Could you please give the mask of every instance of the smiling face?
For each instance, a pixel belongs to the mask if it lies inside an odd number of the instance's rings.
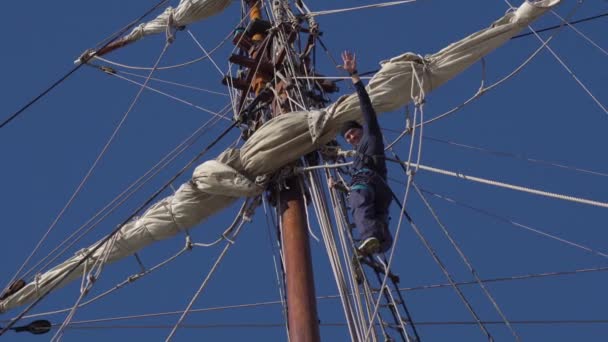
[[[344,135],[345,140],[350,144],[354,146],[358,144],[360,142],[362,135],[362,129],[354,127],[348,130]]]

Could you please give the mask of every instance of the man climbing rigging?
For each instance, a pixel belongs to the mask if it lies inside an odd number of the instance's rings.
[[[385,159],[383,138],[377,118],[368,94],[357,72],[355,54],[345,50],[342,54],[343,64],[342,68],[349,73],[358,95],[363,118],[363,126],[356,121],[349,121],[344,124],[340,132],[344,139],[355,148],[356,152],[352,166],[352,177],[350,186],[349,203],[353,213],[353,218],[358,229],[361,241],[357,248],[361,254],[366,255],[387,251],[391,247],[392,237],[388,229],[388,211],[392,198],[392,193],[387,184],[387,171]]]

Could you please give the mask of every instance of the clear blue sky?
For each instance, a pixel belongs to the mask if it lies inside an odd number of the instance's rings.
[[[2,215],[0,283],[5,286],[70,197],[136,95],[139,87],[85,67],[11,124],[0,130]],[[453,116],[425,128],[425,136],[600,172],[608,172],[606,154],[608,117],[548,51],[542,51],[522,72]],[[144,12],[153,2],[111,0],[98,3],[6,1],[2,24],[3,37],[0,118],[7,116],[72,67],[72,61],[84,51]],[[360,71],[373,70],[379,61],[407,51],[427,54],[484,27],[502,15],[508,7],[502,0],[422,0],[407,5],[319,17],[323,38],[335,57],[344,48],[357,51]],[[61,220],[35,260],[41,258],[208,119],[209,114],[151,92],[145,93],[80,195]],[[533,233],[434,197],[430,202],[483,279],[608,266],[606,258]],[[606,209],[496,188],[421,171],[415,179],[420,187],[607,254]],[[491,284],[487,285],[510,320],[581,320],[608,319],[607,271]],[[522,160],[465,149],[427,139],[423,143],[422,164],[534,188],[608,202],[607,177],[531,163]],[[183,310],[222,248],[195,249],[165,268],[79,311],[73,321]],[[254,223],[248,224],[194,308],[266,302],[280,299],[264,212],[258,211]],[[568,28],[564,28],[549,45],[605,107],[608,103],[608,56]],[[65,341],[164,340],[177,316],[164,316],[156,318],[99,323],[99,329],[68,329]],[[445,277],[406,223],[397,245],[394,270],[401,276],[403,287],[445,283]],[[414,320],[428,322],[472,320],[452,288],[405,292]],[[222,122],[84,239],[77,248],[83,248],[109,232],[230,123]],[[515,325],[525,341],[603,341],[608,335],[608,324]],[[413,194],[407,208],[457,281],[466,281],[472,278],[417,196]],[[424,115],[434,117],[465,101],[478,90],[482,70],[479,63],[428,97]],[[186,324],[271,324],[284,322],[280,304],[189,315]],[[515,69],[540,45],[534,36],[513,40],[486,58],[486,84],[493,83]],[[181,329],[174,340],[286,340],[284,327]],[[187,68],[159,72],[156,77],[223,92],[219,73],[206,61]],[[218,43],[238,23],[240,11],[237,1],[223,14],[190,28],[207,49]],[[165,37],[159,36],[135,44],[110,57],[125,64],[151,66],[160,52]],[[484,341],[484,336],[476,326],[419,326],[423,341]],[[338,293],[322,245],[312,240],[317,295],[324,296]],[[140,269],[133,257],[107,267],[92,293],[99,294]],[[227,103],[226,97],[171,86],[153,84],[196,105],[217,111]],[[195,242],[215,240],[234,216],[235,206],[191,231]],[[198,57],[200,51],[185,32],[181,32],[161,64],[171,65]],[[154,265],[181,249],[185,239],[180,236],[145,249],[140,256],[146,266]],[[71,306],[77,298],[78,283],[54,293],[34,310],[40,312]],[[483,320],[500,319],[477,286],[465,286],[463,290]],[[607,18],[576,26],[603,49],[608,49]],[[344,322],[339,300],[319,300],[319,317],[324,324]],[[607,1],[586,1],[575,13],[572,20],[607,12]],[[348,7],[381,1],[309,1],[312,10]],[[349,340],[346,327],[322,326],[323,341]],[[382,127],[402,129],[404,120],[403,110],[381,116]],[[326,75],[339,75],[320,49],[317,66]],[[498,341],[512,340],[507,329],[498,324],[489,328]],[[33,341],[49,339],[8,333],[0,338],[7,341]],[[232,46],[228,44],[213,55],[224,69]],[[533,26],[538,29],[560,23],[551,12]],[[207,156],[212,158],[237,138],[235,131]],[[575,1],[565,0],[556,12],[565,17],[575,8]],[[403,181],[405,177],[398,168],[390,168],[390,177]],[[398,209],[393,205],[392,231],[397,227]],[[397,147],[405,158],[409,139]],[[392,188],[401,195],[404,186],[395,182]],[[62,315],[44,317],[58,324]],[[189,179],[189,171],[176,185]],[[16,310],[0,318],[9,319]],[[386,131],[389,140],[397,135]]]

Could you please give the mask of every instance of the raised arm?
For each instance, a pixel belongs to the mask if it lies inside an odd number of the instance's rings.
[[[343,64],[342,68],[348,72],[355,87],[357,92],[364,121],[364,133],[374,137],[382,143],[382,136],[376,114],[368,94],[358,74],[356,62],[356,55],[353,53],[345,50],[342,54]]]

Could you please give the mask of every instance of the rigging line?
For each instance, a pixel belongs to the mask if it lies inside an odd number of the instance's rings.
[[[215,112],[185,100],[179,98],[175,96],[157,89],[138,82],[117,74],[109,73],[110,75],[126,81],[134,84],[142,86],[147,89],[182,103],[209,114],[216,116],[228,121],[232,121],[232,120]]]
[[[230,96],[226,93],[225,93],[214,91],[207,89],[180,83],[170,81],[157,78],[151,78],[152,81],[173,85],[185,88],[204,92],[223,96]],[[120,71],[114,70],[115,72],[140,78],[144,78],[147,76],[140,75],[138,74],[125,71]]]
[[[475,279],[475,280],[487,297],[494,307],[496,311],[509,329],[516,341],[520,341],[520,338],[496,301],[485,285],[481,282],[481,278],[471,263],[468,257],[464,253],[459,245],[452,236],[438,216],[436,212],[415,182],[412,185],[435,220],[463,261]]]
[[[79,305],[79,309],[101,299],[118,290],[140,279],[161,268],[175,260],[186,252],[191,250],[189,244],[185,244],[187,245],[178,252],[178,253],[156,265],[153,267],[138,273],[128,276],[125,280],[111,288],[100,294]],[[52,311],[39,313],[31,315],[27,315],[23,317],[24,319],[29,318],[46,316],[64,313],[69,311],[70,308]]]
[[[257,328],[279,328],[283,327],[283,323],[231,323],[223,324],[220,323],[216,324],[186,324],[181,326],[181,328],[188,329],[225,329],[242,328],[246,329]],[[573,319],[571,320],[515,320],[511,321],[512,324],[523,325],[544,325],[583,324],[608,324],[608,319],[601,319],[579,320]],[[166,329],[172,327],[169,325],[155,325],[120,325],[102,326],[98,325],[90,326],[71,326],[67,329],[78,330],[120,329]],[[414,324],[424,326],[446,326],[469,325],[474,325],[478,323],[471,321],[421,321]],[[319,325],[325,327],[345,327],[347,323],[320,322]],[[503,321],[482,321],[482,323],[489,325],[504,325]]]
[[[355,341],[363,341],[362,333],[367,330],[367,322],[361,297],[364,296],[366,302],[371,298],[369,289],[363,272],[362,275],[362,281],[364,285],[364,294],[362,295],[356,280],[354,263],[360,262],[357,260],[351,261],[353,256],[347,252],[352,249],[355,244],[351,234],[349,234],[350,228],[350,223],[348,220],[348,213],[346,207],[344,194],[333,188],[329,188],[329,194],[334,214],[334,218],[342,250],[343,260],[349,276],[350,293],[345,294],[353,299],[354,304],[355,311],[353,315],[357,318],[358,327],[355,327],[358,339]],[[336,172],[332,173],[330,169],[325,170],[326,181],[329,183],[330,179],[336,179]],[[371,312],[369,312],[370,305],[366,305],[368,317],[371,319]],[[342,177],[338,173],[337,177]],[[371,336],[375,339],[375,334]]]
[[[152,8],[148,10],[145,14],[138,18],[132,21],[126,26],[122,29],[115,32],[111,35],[102,40],[95,45],[96,51],[104,48],[115,40],[122,36],[130,29],[136,24],[143,20],[147,16],[162,6],[166,4],[170,0],[163,0]]]
[[[71,247],[81,239],[125,202],[129,198],[146,184],[150,180],[163,169],[197,141],[204,133],[215,125],[220,119],[212,116],[204,125],[200,127],[189,137],[170,152],[142,176],[135,181],[120,194],[114,198],[114,199],[68,237],[58,246],[54,249],[44,258],[26,272],[24,277],[28,276],[39,266],[43,263],[53,254],[75,237],[81,231],[89,225],[92,225],[74,241],[67,246],[52,259],[42,266],[42,269],[46,268],[67,251]],[[92,223],[96,218],[96,222]],[[106,211],[108,212],[101,216]]]
[[[305,218],[306,222],[307,230],[311,237],[318,243],[320,243],[320,239],[317,237],[312,228],[311,223],[309,210],[308,199],[305,192],[301,190],[302,199],[301,199],[304,205]],[[301,189],[305,189],[306,187],[303,180],[300,177],[299,181],[300,185],[299,183]],[[317,208],[313,208],[315,209],[315,213],[317,216],[319,221],[319,214]]]
[[[93,286],[96,279],[98,279],[106,263],[110,253],[109,252],[111,248],[115,248],[116,236],[110,240],[110,247],[102,253],[102,257],[96,261],[91,267],[90,271],[86,272],[86,262],[85,265],[85,269],[82,275],[82,282],[79,296],[66,317],[51,340],[51,342],[60,341],[63,337],[65,328],[68,326],[73,319],[77,311],[80,307],[81,302]]]
[[[549,27],[537,30],[535,31],[538,33],[556,29],[560,29],[564,24],[568,25],[572,25],[583,22],[598,19],[602,17],[608,16],[608,13],[605,13],[598,15],[578,20],[569,22],[568,19],[571,15],[566,18],[563,23]],[[371,75],[377,73],[381,69],[377,69],[369,71],[359,74],[362,76]],[[532,31],[527,33],[518,35],[512,37],[510,40],[535,34]],[[336,77],[338,80],[338,82],[343,80],[340,78]],[[345,77],[342,79],[348,79],[351,77]]]
[[[330,187],[329,193],[335,221],[344,259],[344,263],[347,270],[349,283],[351,291],[345,295],[351,297],[354,304],[354,315],[358,324],[355,328],[357,335],[356,341],[362,341],[362,330],[367,330],[367,323],[364,316],[364,311],[361,299],[361,294],[359,288],[356,284],[355,274],[353,262],[347,261],[352,257],[346,252],[354,246],[352,239],[352,235],[347,233],[349,229],[348,215],[344,203],[344,196],[335,189]],[[334,179],[334,176],[328,168],[325,171],[326,180]],[[365,278],[364,273],[362,278]]]
[[[553,14],[557,17],[564,23],[583,38],[584,39],[592,45],[608,56],[608,51],[607,51],[596,43],[590,38],[581,31],[571,24],[573,24],[574,23],[569,23],[555,11],[551,10],[552,14]],[[539,30],[535,32],[539,33]]]
[[[608,254],[600,252],[588,247],[562,238],[531,227],[529,226],[498,215],[462,202],[447,196],[439,194],[421,188],[421,191],[428,194],[459,206],[472,210],[500,221],[532,232],[537,234],[566,244],[605,258],[608,258]]]
[[[593,20],[598,19],[602,17],[608,16],[608,12],[601,14],[573,21],[568,22],[568,21],[560,17],[561,20],[565,22],[568,26],[573,25],[584,22]],[[563,22],[562,24],[549,27],[537,30],[535,32],[539,33],[551,30],[557,29],[563,25]],[[528,32],[523,34],[517,35],[511,38],[511,39],[515,39],[535,34],[532,32]]]
[[[345,274],[341,261],[336,240],[335,234],[333,230],[327,200],[327,194],[322,186],[321,175],[318,173],[308,173],[309,183],[309,191],[321,231],[334,277],[340,294],[342,306],[348,326],[349,333],[352,340],[356,340],[355,335],[358,335],[359,332],[355,324],[355,315],[352,303],[348,295],[348,287],[346,283]]]
[[[199,47],[211,62],[218,71],[222,77],[223,76],[225,75],[221,69],[219,67],[215,61],[207,51],[202,45],[200,42],[193,34],[190,30],[187,30],[188,33],[197,46]]]
[[[599,100],[579,78],[572,70],[557,54],[548,44],[543,46],[550,52],[559,63],[570,75],[583,89],[592,99],[604,112],[606,114],[608,114],[608,110]],[[544,39],[534,31],[531,26],[529,26],[535,35],[540,41],[544,43]]]
[[[548,272],[507,277],[491,278],[482,280],[483,283],[495,283],[513,281],[533,279],[559,276],[579,274],[597,272],[604,272],[608,271],[608,267],[599,267],[595,268],[579,269],[571,271]],[[442,284],[427,285],[405,288],[401,288],[398,290],[404,292],[444,288],[453,286],[447,282]],[[475,280],[473,280],[455,283],[460,286],[469,285],[476,285],[477,283]]]
[[[435,173],[475,182],[509,189],[538,195],[562,200],[595,206],[604,208],[608,208],[608,203],[572,196],[551,192],[544,191],[522,186],[515,185],[483,178],[468,175],[461,173],[432,167],[423,165],[413,165],[423,170]],[[387,157],[386,160],[397,163],[406,164],[408,163],[396,159]]]
[[[168,336],[165,341],[167,342],[172,340],[178,329],[192,308],[192,307],[202,292],[206,287],[209,281],[226,254],[229,248],[234,245],[235,240],[244,224],[244,223],[248,221],[246,217],[246,208],[249,201],[247,198],[244,203],[241,211],[239,214],[240,218],[240,222],[235,231],[232,235],[231,239],[226,239],[226,244],[224,248],[216,260],[216,261],[206,276],[199,288],[193,296],[191,300],[181,316],[175,324],[172,330]],[[255,200],[251,202],[253,203]]]
[[[80,63],[55,82],[45,90],[22,107],[11,115],[0,124],[0,129],[5,126],[42,98],[67,79],[78,70],[79,70],[84,63]],[[141,16],[127,25],[117,33],[103,45],[100,49],[107,47],[111,42],[117,39],[121,36],[128,30],[132,28],[138,22],[161,6],[165,4],[169,0],[161,0],[160,2],[151,8],[147,11]]]
[[[271,40],[272,34],[270,34],[264,38],[264,42],[263,45],[259,51],[263,54],[263,52],[267,49],[269,44]],[[240,117],[243,110],[245,106],[245,101],[241,101],[241,103],[240,107],[236,109],[235,115],[236,117]],[[249,94],[252,89],[254,79],[253,77],[251,83],[250,81],[246,91],[242,93],[243,95],[241,96],[245,97]],[[256,75],[258,72],[263,60],[264,59],[260,57],[255,69],[253,75]]]
[[[94,59],[99,60],[105,63],[119,67],[132,70],[150,70],[150,67],[141,67],[128,65],[115,62],[103,57],[99,56],[94,56]],[[208,58],[205,55],[200,57],[180,64],[158,67],[157,70],[165,70],[179,68],[191,65],[204,60]],[[238,28],[244,21],[248,17],[244,16],[241,20],[225,37],[221,42],[208,52],[211,56],[213,54],[221,47],[233,36],[234,30]]]
[[[33,250],[13,277],[9,285],[19,276],[19,274],[32,258],[42,245],[64,214],[74,201],[85,185],[100,161],[106,153],[112,143],[132,110],[143,92],[145,85],[150,81],[147,79],[137,93],[126,112],[123,115],[121,120],[115,128],[113,132],[93,163],[71,196],[66,204],[61,210],[55,219],[39,241]],[[166,43],[156,61],[155,65],[158,65],[164,56],[170,44]],[[149,74],[150,78],[154,71],[153,69]]]
[[[608,272],[608,267],[599,267],[595,268],[590,268],[565,271],[550,272],[503,277],[482,279],[482,283],[496,283],[553,277],[560,276],[590,273],[601,272]],[[173,311],[166,312],[125,316],[111,317],[73,322],[71,324],[86,324],[104,322],[120,321],[147,318],[161,317],[182,314],[184,311]],[[197,309],[192,309],[190,313],[197,313],[262,307],[282,304],[282,301],[267,301],[263,302],[205,308]],[[453,286],[448,283],[436,284],[399,288],[399,292],[408,292],[437,289],[446,288]],[[66,312],[63,309],[62,311],[46,312],[25,316],[22,318],[33,318]],[[339,295],[328,295],[324,296],[317,296],[316,300],[332,300],[339,299]],[[469,280],[455,283],[459,286],[477,285],[477,280]],[[4,323],[9,322],[6,320],[0,322]]]
[[[542,37],[533,29],[531,25],[528,25],[528,27],[532,32],[535,36],[542,44],[541,46],[546,48],[562,66],[573,78],[593,100],[604,112],[606,114],[608,114],[608,110],[596,97],[578,77],[554,51],[548,44],[550,40],[544,41]],[[569,21],[563,20],[561,24],[560,29]],[[504,0],[509,6],[513,7],[509,0]],[[580,2],[573,12],[579,8],[582,3],[583,2]]]
[[[344,80],[351,79],[351,77],[349,76],[295,76],[294,79],[315,80]],[[373,77],[369,76],[363,77],[358,77],[361,79],[370,79]]]
[[[441,139],[433,137],[427,135],[423,138],[431,141],[445,144],[455,146],[460,148],[474,150],[480,152],[482,152],[501,157],[509,157],[526,161],[531,163],[535,163],[552,167],[565,169],[598,176],[608,177],[608,173],[590,170],[571,166],[549,161],[538,159],[525,157],[523,154],[492,150],[488,149]]]
[[[340,69],[340,65],[338,61],[337,61],[324,43],[320,36],[317,36],[317,40],[320,44],[325,53],[328,57],[333,63],[337,69]],[[350,88],[348,89],[354,90],[354,86],[349,83],[348,87]],[[371,73],[374,73],[380,70],[379,69],[374,72]],[[350,76],[347,78],[350,79]]]
[[[288,323],[287,311],[286,298],[284,294],[285,286],[282,280],[281,274],[285,272],[280,271],[279,261],[277,259],[281,257],[277,252],[277,249],[274,241],[278,240],[278,238],[275,240],[272,233],[273,224],[271,224],[269,217],[270,213],[268,209],[269,205],[267,201],[266,196],[262,196],[262,201],[265,217],[268,235],[269,246],[272,251],[272,256],[274,269],[277,282],[277,287],[279,294],[280,302],[282,307],[282,311],[284,319],[286,331],[288,331]],[[274,225],[275,230],[277,225]]]
[[[215,61],[190,30],[186,30],[191,38],[194,42],[210,61],[220,74],[222,77],[226,76]],[[232,103],[236,103],[236,100],[232,92],[229,90],[228,92],[230,99]]]
[[[201,152],[197,155],[185,166],[166,183],[161,187],[147,200],[138,208],[133,213],[108,235],[103,239],[69,270],[63,275],[58,274],[49,279],[48,284],[52,284],[56,279],[57,282],[50,286],[52,287],[33,302],[17,316],[11,320],[11,321],[7,326],[0,330],[0,336],[16,324],[23,316],[37,305],[41,301],[65,279],[89,258],[116,234],[120,231],[121,228],[154,200],[199,159],[218,143],[228,132],[238,124],[238,121],[236,121],[225,130]]]
[[[403,218],[407,219],[415,233],[436,263],[444,274],[451,286],[455,291],[463,303],[465,307],[471,314],[477,323],[480,329],[488,338],[491,342],[493,339],[491,335],[468,301],[437,254],[420,230],[406,210],[405,203],[405,197],[403,204],[399,202],[399,199],[389,186],[389,189],[395,201],[401,210],[401,214],[399,219],[400,225]],[[411,170],[410,165],[411,156],[410,156],[407,163],[407,169],[405,164],[401,163],[401,167],[408,177],[406,188],[408,191],[413,183],[414,172]],[[416,114],[415,112],[412,127],[413,132],[411,137],[414,137],[416,122]],[[391,149],[392,154],[395,156],[396,160],[400,160],[397,154]],[[414,325],[411,321],[416,336],[418,336]],[[410,154],[413,146],[413,138],[410,147]],[[394,253],[394,249],[391,253],[391,260]],[[386,272],[385,279],[388,278],[388,272]],[[408,316],[412,321],[411,316],[408,311]],[[398,236],[399,232],[398,230],[395,236]],[[416,170],[420,167],[417,165]],[[394,243],[396,242],[396,237]]]
[[[395,253],[395,247],[400,235],[404,216],[406,217],[413,229],[424,244],[425,240],[409,215],[406,211],[406,206],[414,174],[410,168],[411,162],[414,157],[414,138],[416,135],[416,122],[418,115],[418,106],[416,106],[413,120],[412,139],[410,145],[408,156],[408,166],[404,170],[408,177],[407,184],[404,193],[402,204],[392,190],[390,190],[396,202],[400,205],[401,213],[395,235],[392,243],[391,250],[387,265],[387,270],[391,267]],[[476,319],[479,320],[477,316],[462,294],[461,297],[467,307]],[[382,296],[381,290],[375,303],[374,314],[378,310]],[[386,272],[380,288],[383,289],[386,285],[388,280],[389,272]],[[481,324],[481,328],[488,337],[490,337],[489,333]],[[418,334],[413,324],[411,324],[416,337],[419,340]],[[441,262],[436,257],[435,260],[442,269],[443,269]],[[446,269],[444,273],[452,283],[452,281]],[[427,248],[433,256],[432,248],[427,244]],[[369,335],[371,328],[366,332],[366,340]],[[412,83],[411,88],[413,90],[414,82],[414,77],[412,77]],[[456,288],[454,289],[460,294],[461,294],[460,290]],[[414,98],[412,90],[411,98]],[[422,137],[422,128],[420,134]]]
[[[318,11],[310,12],[305,16],[319,16],[323,15],[340,13],[365,9],[375,8],[379,8],[392,6],[415,2],[417,0],[402,0],[400,1],[394,1],[374,4],[354,7],[330,10]]]
[[[484,334],[485,334],[491,342],[493,338],[462,292],[437,254],[423,235],[420,230],[406,210],[404,205],[400,202],[398,197],[391,191],[392,195],[401,210],[400,218],[405,217],[410,224],[414,231],[440,268],[448,280],[452,288],[455,290],[467,309],[471,314]]]

